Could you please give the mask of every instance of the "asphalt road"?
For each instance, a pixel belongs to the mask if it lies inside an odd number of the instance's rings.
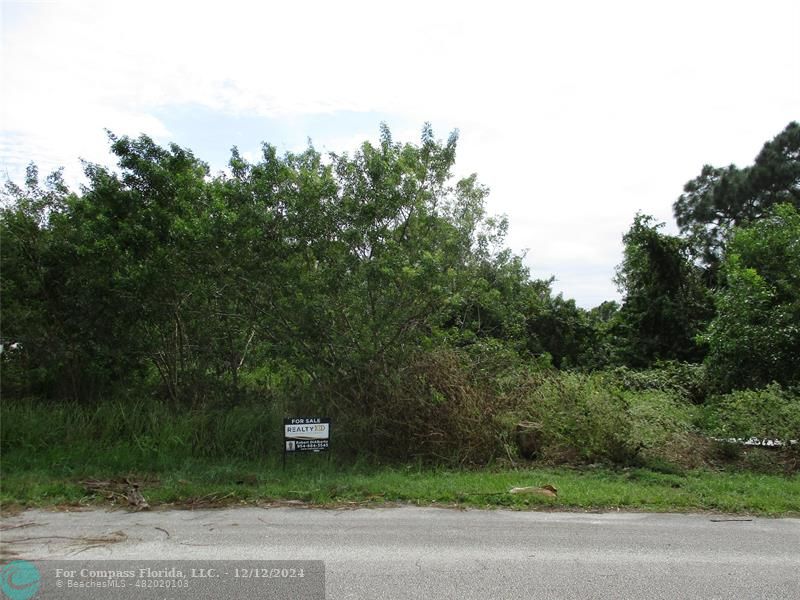
[[[618,513],[555,513],[405,508],[330,510],[294,508],[241,508],[218,510],[131,512],[90,510],[77,512],[28,511],[1,520],[3,558],[125,559],[324,560],[327,598],[441,599],[660,598],[800,599],[800,519],[768,519],[706,515]]]

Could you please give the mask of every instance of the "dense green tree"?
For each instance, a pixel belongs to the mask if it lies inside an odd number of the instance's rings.
[[[73,297],[74,307],[90,319],[81,325],[86,335],[104,341],[104,346],[126,354],[114,358],[120,365],[136,359],[139,368],[152,367],[159,374],[164,394],[176,403],[203,397],[206,377],[219,355],[209,334],[217,316],[212,303],[217,282],[209,279],[208,270],[215,251],[214,240],[209,238],[206,223],[212,218],[207,166],[176,144],[164,149],[145,136],[136,139],[111,137],[111,149],[118,159],[119,173],[98,165],[87,165],[86,173],[89,183],[85,192],[70,208],[72,252],[82,258],[71,276],[81,282],[79,294]]]
[[[75,344],[66,333],[69,324],[64,321],[64,304],[66,300],[59,292],[65,281],[66,269],[61,251],[62,243],[61,214],[70,197],[60,172],[54,173],[41,182],[38,170],[33,164],[27,170],[24,188],[8,182],[2,193],[3,206],[0,212],[0,256],[2,260],[0,279],[2,313],[0,337],[5,345],[16,343],[21,345],[23,352],[3,355],[3,391],[21,395],[45,395],[56,386],[68,394],[67,388],[76,387],[82,369]]]
[[[553,366],[560,368],[586,366],[587,361],[592,363],[597,340],[594,329],[585,310],[577,306],[574,300],[564,298],[562,294],[554,295],[547,293],[539,309],[527,319],[528,345],[533,354],[547,353],[551,357]]]
[[[152,372],[160,376],[164,393],[177,402],[206,394],[211,374],[221,381],[242,363],[229,350],[234,336],[239,353],[251,342],[252,327],[240,326],[238,286],[224,277],[238,265],[222,252],[236,229],[227,225],[223,194],[213,195],[206,166],[177,145],[164,150],[145,136],[135,140],[111,137],[111,146],[119,161],[119,173],[91,163],[84,167],[88,182],[82,195],[68,194],[60,179],[51,180],[47,196],[35,183],[35,169],[31,169],[25,190],[10,184],[6,191],[7,206],[3,213],[3,307],[4,335],[23,338],[27,342],[28,380],[36,373],[42,384],[41,394],[89,401],[111,392],[120,393]]]
[[[440,142],[426,125],[419,145],[395,143],[384,126],[378,145],[366,143],[354,154],[323,156],[314,149],[279,156],[274,147],[265,144],[262,158],[251,165],[234,148],[227,173],[215,176],[189,151],[174,145],[161,147],[148,138],[109,137],[118,168],[86,164],[87,183],[81,195],[69,194],[59,178],[52,179],[49,191],[40,188],[32,169],[26,189],[9,186],[2,222],[5,249],[2,256],[4,336],[32,338],[45,352],[30,357],[32,368],[48,375],[40,379],[48,395],[88,400],[155,379],[162,394],[177,404],[200,402],[212,397],[238,398],[242,372],[250,361],[288,365],[329,400],[331,389],[353,401],[368,403],[376,382],[389,382],[414,352],[440,344],[467,345],[487,336],[521,349],[525,343],[525,319],[550,291],[546,284],[531,282],[521,260],[502,246],[507,223],[484,215],[485,190],[474,176],[452,181],[457,135]],[[56,381],[72,381],[67,392]]]
[[[612,332],[620,339],[620,357],[627,366],[646,367],[660,360],[700,361],[703,357],[703,350],[695,340],[712,316],[711,296],[702,281],[700,269],[694,264],[689,246],[685,240],[659,232],[663,224],[656,224],[651,216],[638,214],[630,230],[624,236],[624,260],[618,267],[615,281],[623,297],[623,304]]]
[[[712,279],[721,258],[722,249],[734,227],[747,224],[764,216],[773,205],[780,203],[790,203],[800,208],[800,124],[792,122],[772,140],[767,142],[757,156],[753,165],[743,168],[732,165],[722,169],[705,164],[699,176],[686,183],[683,193],[673,206],[674,214],[682,234],[690,240],[697,253],[710,268]]]
[[[709,345],[708,366],[710,374],[722,390],[757,388],[776,381],[782,384],[800,384],[800,267],[800,214],[791,204],[777,205],[763,218],[746,227],[736,229],[732,239],[726,248],[723,265],[727,285],[716,293],[717,316],[713,320],[705,337]]]
[[[623,345],[617,337],[615,331],[619,318],[620,304],[615,301],[606,301],[587,311],[587,319],[590,330],[590,342],[580,358],[579,366],[586,369],[598,369],[614,365],[624,364],[619,354]]]
[[[389,381],[418,349],[451,339],[454,327],[501,336],[513,329],[513,311],[494,301],[495,292],[512,301],[520,265],[509,255],[494,248],[503,234],[502,223],[484,217],[485,190],[473,176],[454,182],[450,181],[457,139],[455,133],[444,143],[436,141],[430,128],[424,128],[420,145],[397,144],[384,126],[378,146],[366,143],[355,154],[330,156],[333,183],[324,194],[318,194],[316,168],[299,167],[301,193],[286,208],[296,215],[287,225],[291,246],[284,249],[283,264],[292,265],[290,278],[278,275],[287,284],[266,294],[270,304],[263,312],[273,331],[282,331],[283,343],[293,346],[290,352],[309,376],[323,387],[334,384],[340,394],[345,388],[351,399],[367,403],[376,394],[374,386]],[[478,317],[480,306],[490,308]],[[460,323],[453,316],[466,315]]]

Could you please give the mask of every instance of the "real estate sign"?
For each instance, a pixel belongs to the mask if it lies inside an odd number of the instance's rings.
[[[284,418],[284,452],[313,452],[328,451],[330,447],[331,419],[320,417]]]

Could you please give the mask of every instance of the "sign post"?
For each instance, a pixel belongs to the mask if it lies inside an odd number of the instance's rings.
[[[312,452],[317,453],[330,451],[331,425],[331,419],[326,417],[295,417],[291,418],[284,418],[283,468],[285,469],[287,454],[294,453]]]

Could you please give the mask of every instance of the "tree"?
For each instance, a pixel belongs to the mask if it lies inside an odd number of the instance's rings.
[[[53,192],[40,190],[33,170],[26,190],[11,186],[2,222],[4,242],[15,242],[3,255],[4,336],[26,333],[48,352],[32,356],[30,372],[43,371],[42,395],[86,401],[131,389],[136,382],[152,386],[178,406],[240,396],[242,371],[256,356],[261,364],[286,364],[313,401],[346,403],[363,413],[383,391],[391,388],[412,355],[442,345],[469,345],[485,337],[520,350],[526,345],[525,321],[550,293],[546,282],[531,282],[521,259],[503,247],[506,220],[488,218],[483,207],[488,190],[473,176],[452,180],[458,134],[438,141],[426,124],[419,144],[397,144],[384,126],[377,145],[366,143],[354,154],[323,156],[311,146],[302,152],[281,154],[265,143],[261,159],[251,165],[233,149],[227,174],[211,175],[207,165],[179,145],[160,146],[148,137],[109,137],[119,168],[85,164],[88,183],[80,194],[69,194],[61,181],[53,179]],[[72,381],[66,391],[55,382]]]
[[[800,208],[800,124],[792,121],[780,134],[765,144],[752,165],[743,169],[732,165],[722,169],[705,164],[699,176],[686,183],[683,193],[673,205],[674,214],[681,231],[691,242],[695,251],[710,269],[712,280],[721,259],[722,250],[734,227],[745,225],[763,217],[772,206],[781,203],[789,203]]]
[[[624,236],[624,261],[618,266],[615,281],[624,298],[613,332],[621,340],[620,354],[626,365],[634,367],[646,367],[660,360],[701,361],[704,352],[695,339],[712,316],[711,296],[702,281],[700,269],[694,264],[689,246],[685,240],[658,232],[664,223],[655,223],[652,217],[638,213],[630,230]]]
[[[161,379],[163,393],[178,403],[207,396],[211,386],[235,377],[244,357],[233,354],[246,352],[252,337],[252,325],[242,325],[240,287],[225,276],[236,272],[236,262],[224,251],[238,240],[224,205],[225,194],[213,195],[206,166],[189,152],[174,145],[164,150],[145,136],[135,139],[110,135],[111,147],[119,162],[119,173],[95,164],[84,165],[88,183],[82,195],[69,194],[59,177],[51,177],[45,189],[38,186],[38,173],[31,167],[24,190],[10,183],[5,194],[9,202],[2,215],[4,250],[2,258],[4,335],[21,336],[28,344],[28,380],[40,382],[30,391],[45,396],[90,401],[111,394],[121,394],[153,370]]]
[[[59,170],[41,181],[37,167],[32,164],[27,167],[24,188],[8,182],[2,192],[3,204],[0,214],[0,239],[2,246],[0,257],[0,288],[2,292],[2,314],[0,340],[21,344],[23,351],[3,357],[2,393],[14,395],[50,395],[54,388],[71,388],[82,372],[76,356],[71,356],[63,310],[65,299],[57,292],[65,280],[68,266],[61,252],[63,234],[62,215],[70,196]]]
[[[474,176],[451,182],[457,139],[455,132],[443,143],[436,140],[430,127],[424,127],[420,145],[395,143],[387,127],[382,127],[379,145],[365,144],[353,155],[331,155],[330,174],[319,174],[320,157],[309,148],[306,165],[298,165],[297,196],[285,195],[286,223],[282,263],[291,267],[276,279],[286,283],[266,292],[262,312],[272,331],[278,333],[299,367],[321,385],[347,391],[351,401],[369,403],[374,399],[375,385],[386,385],[414,351],[448,337],[446,331],[454,326],[453,315],[465,310],[468,328],[473,326],[472,311],[485,290],[484,282],[491,272],[512,287],[515,260],[493,250],[493,244],[502,237],[502,225],[484,217],[484,202],[487,192]],[[503,328],[508,323],[500,317],[497,326]]]
[[[548,292],[543,302],[540,310],[530,316],[527,321],[529,340],[529,350],[534,354],[546,353],[550,355],[554,367],[561,368],[584,366],[596,366],[595,357],[597,337],[586,311],[576,305],[573,299],[564,299],[562,293],[554,296]]]
[[[716,293],[717,316],[712,321],[705,339],[710,347],[707,359],[709,372],[722,391],[762,387],[774,381],[790,385],[800,383],[800,365],[796,359],[800,354],[800,215],[792,204],[774,206],[765,217],[746,227],[737,228],[725,251],[722,267],[727,285]]]

